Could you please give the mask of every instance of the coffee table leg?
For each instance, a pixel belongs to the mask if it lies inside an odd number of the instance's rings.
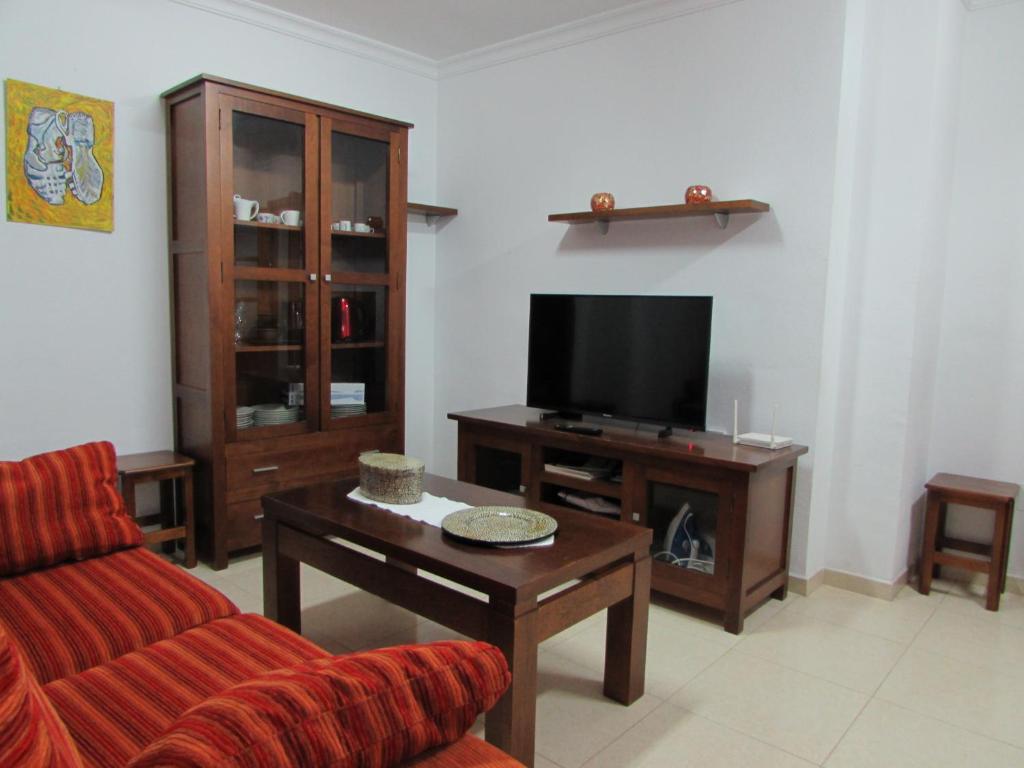
[[[262,545],[264,603],[264,615],[298,633],[301,633],[301,613],[299,571],[299,561],[279,554],[278,547],[278,537],[279,525],[273,520],[264,516],[262,523],[263,528]]]
[[[643,695],[646,658],[651,571],[651,561],[649,556],[634,562],[633,593],[631,597],[608,608],[607,618],[604,687],[605,696],[627,705],[631,704]]]
[[[517,617],[494,611],[489,616],[487,640],[501,649],[507,659],[512,675],[512,681],[507,691],[485,717],[485,730],[486,740],[530,768],[534,765],[536,714],[538,645],[537,634],[537,613],[535,605],[532,610]]]

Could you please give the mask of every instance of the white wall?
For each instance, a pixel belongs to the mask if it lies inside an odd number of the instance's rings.
[[[824,359],[832,365],[833,389],[822,393],[830,412],[818,431],[821,493],[816,492],[814,514],[827,517],[826,567],[890,584],[905,572],[914,504],[924,482],[938,329],[936,318],[942,295],[945,256],[944,231],[949,205],[950,158],[953,146],[957,59],[964,8],[958,0],[848,0],[847,61],[852,71],[843,80],[844,96],[857,105],[845,115],[849,139],[839,160],[847,185],[835,200],[841,211],[829,269],[843,276],[829,283],[828,304],[838,316],[828,318]]]
[[[437,83],[421,76],[170,1],[98,0],[87,3],[61,3],[47,14],[32,0],[5,0],[0,5],[0,70],[3,76],[115,101],[115,232],[107,234],[0,221],[0,458],[13,458],[90,439],[110,438],[122,453],[165,448],[172,444],[166,225],[165,129],[159,93],[201,71],[416,123],[410,135],[409,192],[413,199],[433,200],[436,172]],[[419,222],[409,222],[408,449],[427,458],[432,448],[433,282],[434,236]]]
[[[454,474],[457,432],[445,413],[525,400],[528,297],[531,292],[690,294],[714,296],[709,428],[730,429],[733,398],[746,404],[750,427],[766,430],[772,403],[780,403],[779,431],[807,444],[814,437],[842,43],[843,3],[814,0],[748,0],[441,81],[440,92],[439,198],[461,211],[438,238],[436,466]],[[752,197],[771,202],[772,213],[755,217],[736,216],[723,232],[710,218],[614,224],[606,237],[592,227],[547,223],[548,213],[587,209],[592,192],[610,190],[621,207],[681,202],[686,186],[707,182],[721,199]],[[814,452],[801,459],[794,536],[793,572],[803,574]]]
[[[452,77],[442,82],[177,3],[111,0],[61,5],[60,24],[46,24],[47,56],[35,57],[38,4],[9,0],[0,4],[0,71],[11,77],[116,101],[116,228],[113,235],[0,222],[0,459],[104,436],[125,452],[164,448],[171,443],[166,255],[165,140],[159,91],[202,71],[411,121],[410,198],[457,206],[461,215],[432,229],[415,216],[409,222],[407,449],[440,473],[455,474],[455,430],[447,412],[524,401],[528,295],[540,291],[713,295],[715,299],[709,428],[728,428],[733,397],[750,404],[750,428],[764,428],[772,402],[781,404],[779,430],[812,447],[800,464],[791,572],[808,578],[825,566],[884,582],[896,580],[916,553],[913,508],[929,473],[946,470],[1019,482],[1024,459],[1021,350],[1024,225],[1016,211],[1024,165],[1019,129],[1024,122],[1024,2],[965,12],[959,0],[745,0]],[[724,232],[705,219],[615,224],[610,233],[546,222],[547,213],[585,209],[592,192],[610,189],[623,207],[672,202],[696,182],[709,183],[720,198],[756,196],[773,204],[770,215],[735,218]],[[1024,576],[1024,527],[1017,525],[1010,572]],[[972,516],[954,515],[953,525],[969,535],[988,535]]]
[[[941,310],[941,329],[931,443],[928,462],[929,472],[945,471],[1024,483],[1024,312],[1024,222],[1019,211],[1024,179],[1024,142],[1020,128],[1024,123],[1024,3],[1019,2],[969,14],[965,23],[958,131],[952,181],[952,214],[949,219],[947,288]],[[991,516],[976,510],[967,515],[951,514],[950,527],[958,534],[983,540],[991,534]],[[1010,573],[1024,578],[1024,522],[1019,511],[1011,546]]]

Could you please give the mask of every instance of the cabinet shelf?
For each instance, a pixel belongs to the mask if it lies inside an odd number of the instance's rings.
[[[714,216],[719,227],[723,228],[727,226],[730,215],[736,213],[762,213],[770,210],[770,204],[758,200],[744,199],[728,201],[713,201],[708,203],[667,205],[594,211],[551,214],[547,217],[549,222],[563,222],[571,224],[579,224],[596,222],[603,234],[607,233],[611,221],[620,221],[679,218],[697,216]]]
[[[458,215],[458,210],[454,208],[419,203],[407,202],[407,212],[414,214],[421,214],[425,216],[427,224],[431,225],[440,218],[450,217],[454,217]]]
[[[300,344],[241,344],[235,346],[235,353],[276,352],[301,351],[304,347]]]
[[[542,483],[580,491],[585,493],[621,499],[622,491],[621,484],[598,480],[587,480],[549,471],[545,471],[540,474],[539,479]]]
[[[382,341],[371,341],[369,342],[347,342],[331,343],[331,350],[356,349],[383,348],[386,344]]]
[[[339,231],[331,230],[330,234],[332,238],[336,237],[345,238],[365,238],[386,239],[386,233],[382,232],[366,232],[344,231]]]
[[[282,230],[290,232],[303,232],[303,225],[290,225],[241,220],[235,219],[234,224],[236,227],[251,228],[267,230]]]

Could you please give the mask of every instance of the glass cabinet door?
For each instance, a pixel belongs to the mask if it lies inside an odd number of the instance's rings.
[[[328,427],[352,424],[353,419],[368,421],[393,409],[393,367],[396,363],[395,347],[396,275],[392,262],[396,249],[396,225],[390,209],[392,168],[395,151],[387,131],[325,119],[321,135],[321,175],[324,180],[321,225],[323,263],[321,267],[327,282],[322,309],[323,340],[321,397],[323,418]]]
[[[644,471],[642,499],[633,521],[653,529],[652,556],[655,581],[676,581],[683,579],[695,589],[718,595],[726,594],[731,561],[728,520],[732,519],[733,496],[731,487],[727,481],[688,471],[649,468]]]
[[[296,111],[225,97],[221,103],[222,161],[226,166],[223,178],[231,187],[222,191],[232,224],[224,255],[228,324],[229,373],[227,427],[229,438],[246,439],[308,431],[317,427],[318,380],[315,374],[317,326],[316,225],[318,214],[315,181],[308,170],[315,167],[316,135],[314,117]]]

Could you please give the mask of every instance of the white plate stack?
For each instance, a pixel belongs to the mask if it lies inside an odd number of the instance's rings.
[[[255,421],[255,426],[273,426],[298,422],[301,414],[298,406],[288,406],[280,404],[271,403],[253,406]]]
[[[247,406],[240,406],[236,408],[236,428],[240,430],[250,428],[254,426],[254,408]]]
[[[365,403],[332,403],[331,408],[331,418],[340,418],[365,414],[367,410]]]

